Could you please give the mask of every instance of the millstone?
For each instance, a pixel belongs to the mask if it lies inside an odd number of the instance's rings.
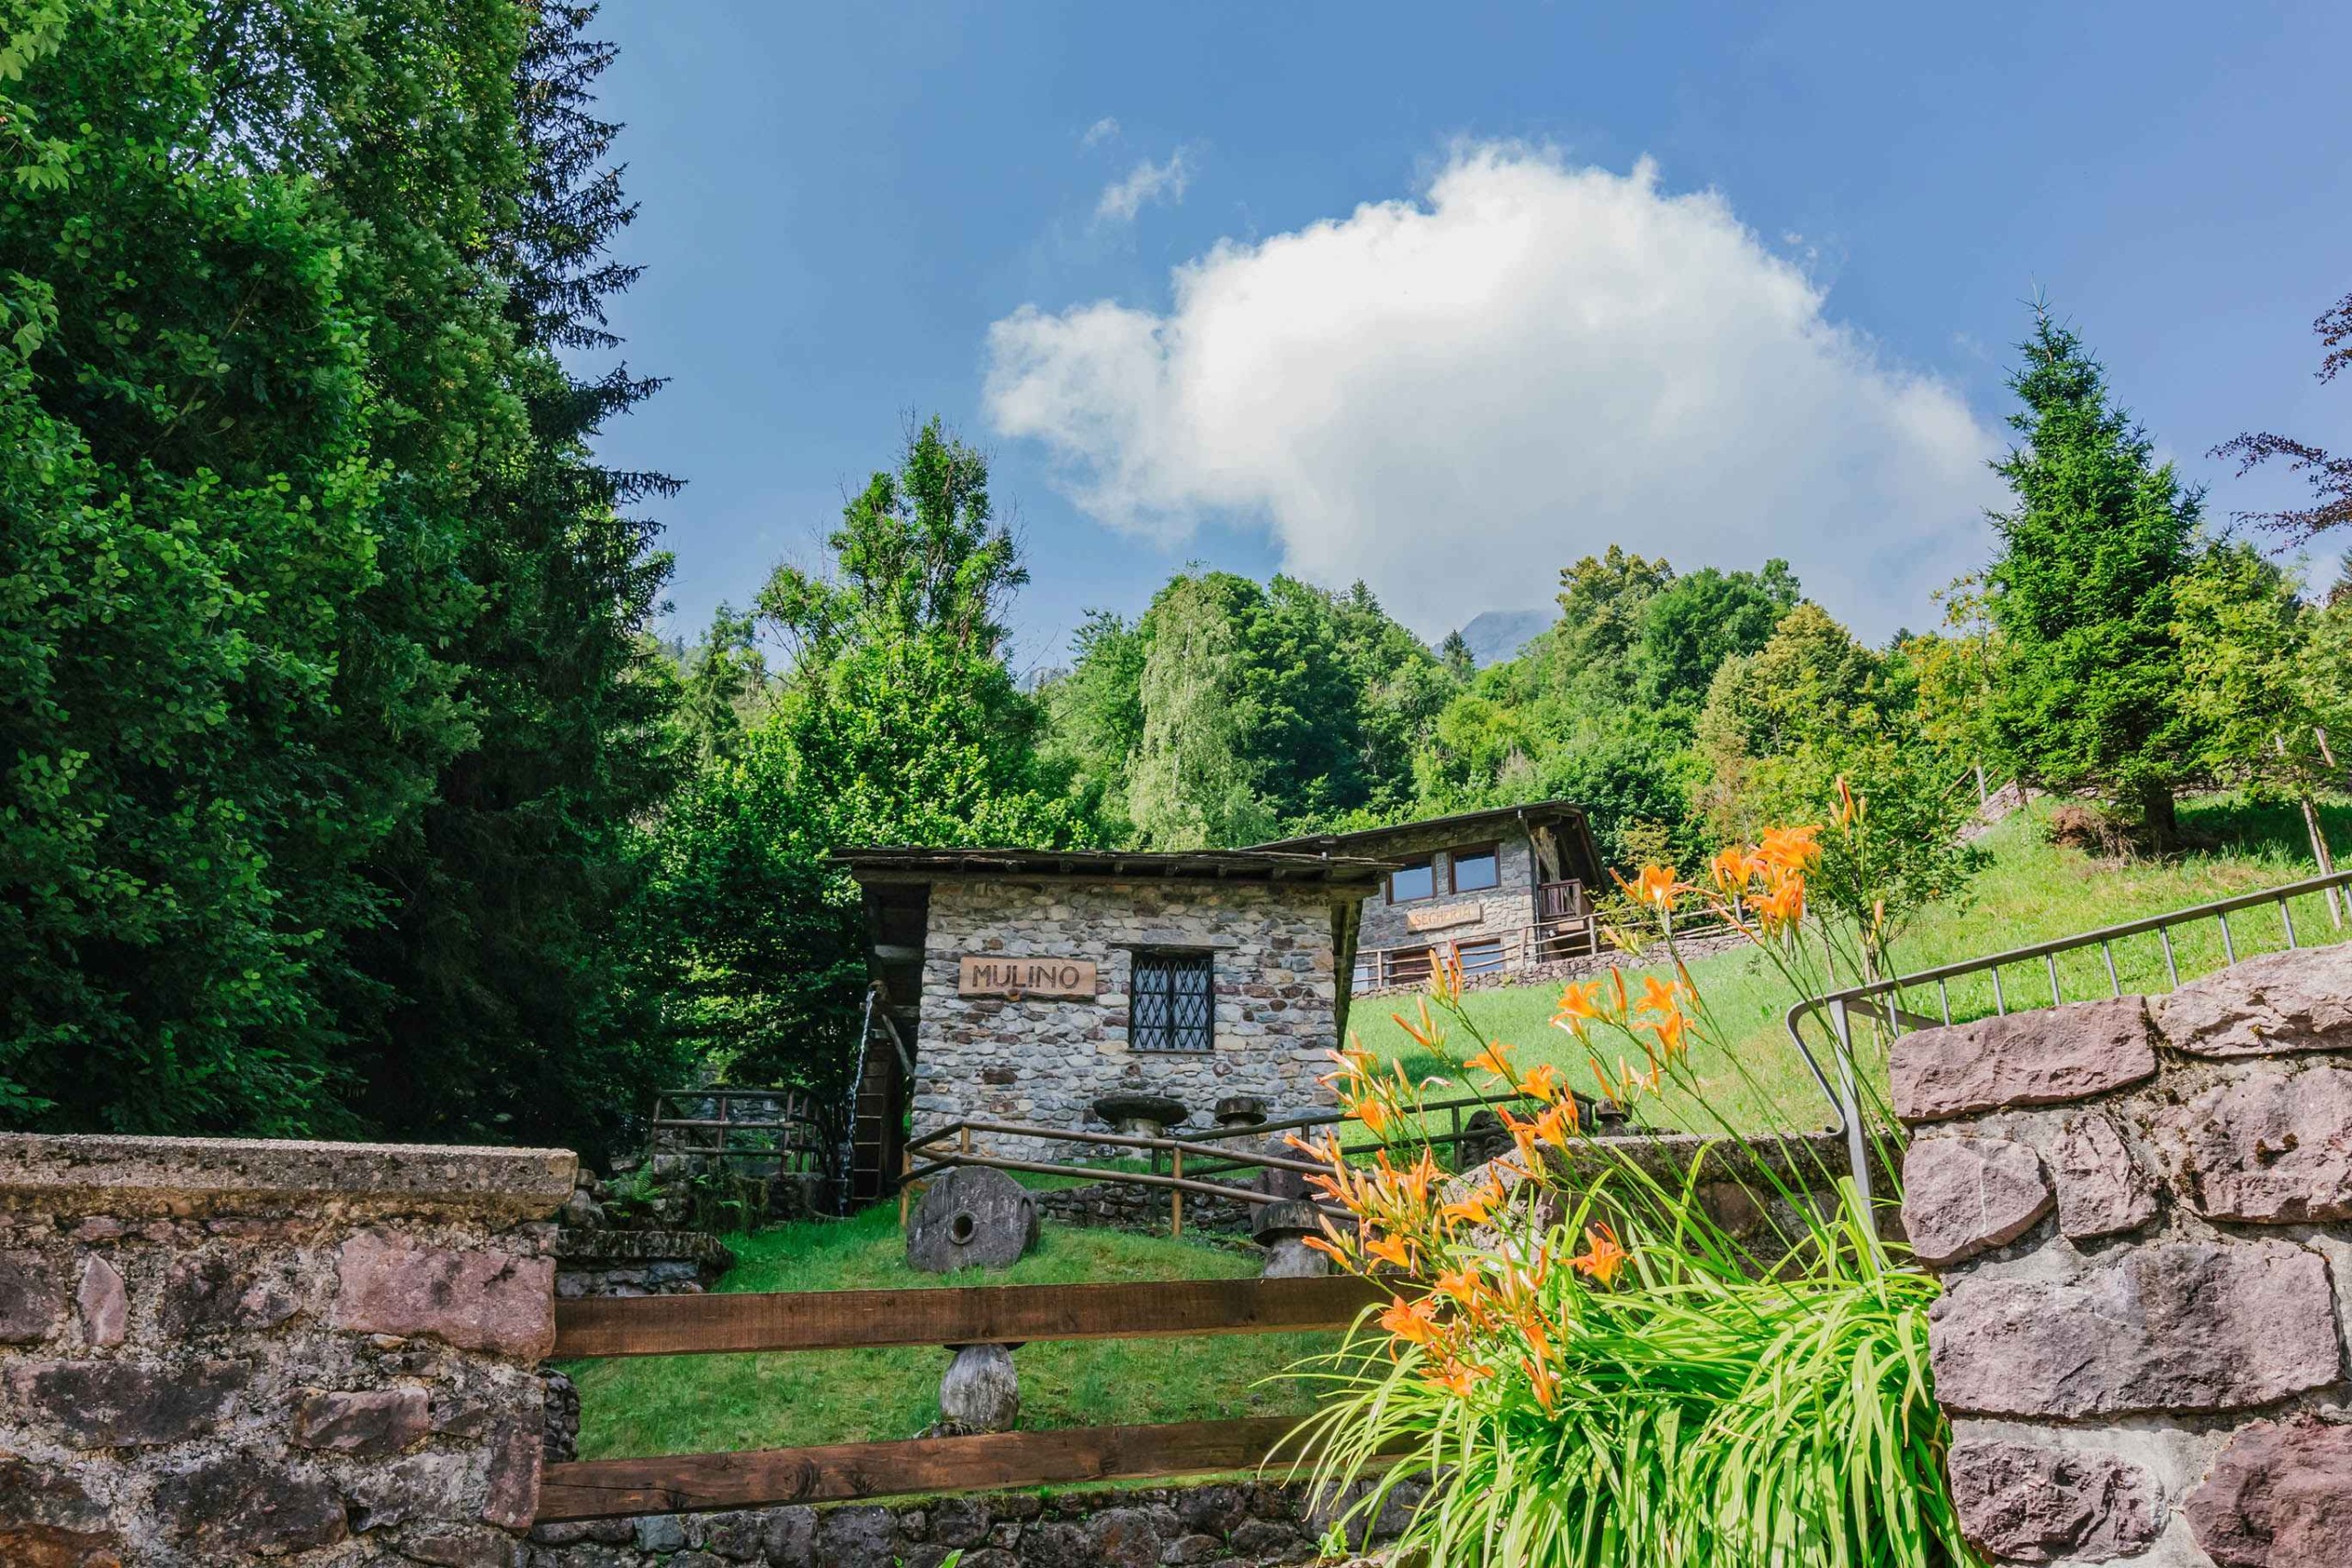
[[[916,1270],[944,1273],[967,1268],[1003,1269],[1016,1261],[1036,1244],[1039,1221],[1034,1197],[1003,1171],[973,1166],[952,1169],[932,1182],[908,1226],[907,1262]]]

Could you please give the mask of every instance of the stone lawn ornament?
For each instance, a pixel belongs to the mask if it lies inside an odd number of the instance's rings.
[[[910,1224],[907,1240],[908,1266],[920,1271],[944,1273],[967,1268],[1006,1269],[1036,1245],[1040,1226],[1035,1197],[1007,1174],[992,1168],[973,1167],[952,1169],[931,1182]]]
[[[941,1419],[933,1435],[954,1436],[1012,1431],[1016,1427],[1020,1403],[1016,1371],[1011,1351],[1018,1347],[999,1344],[978,1344],[949,1347],[954,1356],[940,1389]]]
[[[1323,1253],[1306,1245],[1306,1237],[1322,1235],[1321,1214],[1314,1204],[1301,1201],[1285,1201],[1258,1206],[1252,1220],[1252,1236],[1267,1253],[1261,1277],[1274,1279],[1323,1277],[1329,1271],[1329,1258]]]
[[[1221,1131],[1235,1131],[1261,1125],[1268,1120],[1268,1109],[1265,1101],[1256,1096],[1237,1095],[1222,1098],[1214,1106],[1213,1114],[1217,1128]]]
[[[1096,1099],[1091,1108],[1095,1115],[1125,1136],[1162,1137],[1167,1129],[1184,1122],[1190,1112],[1182,1101],[1162,1094],[1148,1092],[1119,1092]]]

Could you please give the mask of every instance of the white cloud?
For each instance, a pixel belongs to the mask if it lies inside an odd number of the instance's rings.
[[[1132,220],[1146,203],[1164,198],[1172,203],[1181,200],[1189,183],[1191,172],[1184,149],[1179,148],[1162,164],[1154,164],[1148,159],[1138,163],[1125,177],[1105,187],[1096,206],[1096,219],[1124,221]]]
[[[1224,242],[1172,274],[1173,305],[1165,315],[1100,300],[1051,314],[1027,306],[989,329],[987,403],[999,432],[1045,443],[1067,494],[1107,525],[1178,543],[1206,517],[1262,522],[1296,571],[1329,584],[1363,578],[1409,623],[1434,635],[1486,608],[1547,604],[1558,567],[1615,541],[1687,567],[1790,558],[1816,598],[1871,636],[1932,620],[1926,592],[1982,559],[1983,507],[1999,499],[1984,462],[1999,443],[1949,385],[1888,364],[1865,337],[1826,317],[1824,289],[1739,222],[1718,193],[1664,194],[1648,162],[1623,176],[1511,144],[1459,147],[1419,201],[1389,201],[1256,243]]]
[[[1092,123],[1081,135],[1079,144],[1082,150],[1090,150],[1106,141],[1116,137],[1120,131],[1120,123],[1115,118],[1104,117]]]

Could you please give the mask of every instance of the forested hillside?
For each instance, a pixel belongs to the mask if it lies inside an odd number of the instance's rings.
[[[1364,590],[1188,570],[1133,615],[1096,613],[1042,679],[1016,678],[1004,628],[1027,573],[979,453],[938,418],[912,423],[846,506],[820,561],[779,568],[689,643],[655,636],[670,561],[655,547],[666,479],[601,463],[596,435],[659,386],[622,367],[605,307],[636,275],[615,253],[632,213],[593,93],[609,59],[586,8],[478,0],[249,7],[182,0],[62,0],[6,6],[0,32],[0,1126],[517,1140],[609,1148],[673,1077],[842,1086],[864,987],[854,889],[827,856],[852,842],[1216,847],[1555,795],[1585,803],[1610,859],[1684,865],[1767,824],[1866,813],[1868,866],[1826,866],[1817,890],[1894,888],[1883,924],[1962,887],[1975,768],[2087,796],[2112,847],[2166,852],[2177,791],[2225,782],[2290,801],[2341,773],[2325,737],[2352,738],[2352,597],[2203,515],[2060,321],[2038,311],[2019,349],[2008,510],[1985,570],[1919,615],[1935,629],[1865,646],[1779,561],[1679,562],[1562,546],[1555,620],[1517,656],[1481,669],[1464,637],[1430,649]],[[2236,448],[2306,469],[2321,504],[2278,521],[2300,542],[2341,524],[2342,462],[2267,434]],[[2321,325],[2341,352],[2346,307]]]

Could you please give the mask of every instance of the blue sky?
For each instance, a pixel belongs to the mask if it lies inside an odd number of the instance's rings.
[[[2290,497],[2284,480],[2235,480],[2205,449],[2247,426],[2352,444],[2352,386],[2317,387],[2310,319],[2352,286],[2352,126],[2341,93],[2352,15],[2345,6],[1856,6],[762,5],[608,0],[600,28],[622,51],[604,86],[641,212],[622,250],[649,271],[615,312],[632,368],[673,384],[608,434],[605,454],[690,481],[662,511],[678,563],[673,624],[691,637],[720,599],[746,603],[777,558],[812,559],[847,491],[889,458],[908,413],[939,412],[993,454],[996,499],[1023,532],[1035,580],[1015,614],[1022,664],[1053,663],[1084,609],[1138,610],[1167,574],[1194,560],[1262,576],[1285,563],[1333,586],[1363,574],[1404,621],[1433,637],[1480,610],[1546,604],[1558,567],[1614,539],[1690,567],[1790,556],[1830,610],[1872,636],[1934,619],[1927,591],[1984,558],[1982,457],[2002,439],[2003,367],[2037,288],[2090,340],[2127,403],[2222,513]]]

